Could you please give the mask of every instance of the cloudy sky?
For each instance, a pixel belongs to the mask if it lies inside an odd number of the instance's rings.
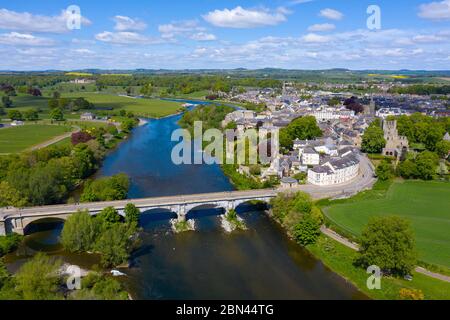
[[[295,69],[349,68],[354,69],[450,69],[450,0],[369,0],[275,0],[269,1],[237,0],[134,0],[24,1],[20,0],[10,1],[0,0],[0,70],[29,70],[62,69],[67,70],[88,68],[119,69],[149,68],[153,69],[246,68],[277,67]],[[381,29],[368,28],[368,7],[374,3],[381,9]],[[77,5],[82,12],[78,23],[67,9],[70,5]]]

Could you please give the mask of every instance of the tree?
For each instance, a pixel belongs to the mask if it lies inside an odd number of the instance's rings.
[[[117,211],[114,207],[107,207],[101,211],[97,216],[96,219],[101,223],[102,227],[103,230],[111,228],[115,224],[119,223],[121,218]]]
[[[379,179],[383,181],[385,181],[391,179],[393,175],[393,170],[392,166],[390,162],[386,160],[384,160],[377,166],[376,170],[376,174]]]
[[[86,211],[78,212],[69,217],[65,223],[61,235],[61,242],[65,249],[71,252],[79,252],[88,251],[92,249],[94,245],[96,239],[99,233],[99,226],[96,219],[92,218],[90,214]]]
[[[130,228],[125,224],[113,224],[108,229],[103,232],[97,241],[95,245],[96,250],[102,254],[102,265],[106,267],[118,266],[118,265],[122,264],[128,260],[132,247],[132,242],[131,238],[135,231],[135,230]]]
[[[24,112],[24,116],[27,121],[37,121],[39,119],[39,115],[36,109],[32,109]]]
[[[427,149],[431,151],[435,151],[437,143],[443,139],[441,138],[445,135],[445,130],[442,128],[438,126],[434,125],[429,125],[426,132],[425,136],[424,141],[423,141]]]
[[[301,219],[294,227],[294,237],[298,243],[304,246],[315,243],[320,235],[321,231],[320,230],[321,225],[320,222],[309,214],[305,214]]]
[[[429,151],[424,151],[418,155],[415,162],[416,164],[418,176],[420,179],[427,180],[431,180],[436,172],[436,168],[438,164],[439,160],[437,154],[433,152]]]
[[[384,133],[382,129],[377,125],[373,124],[367,128],[363,135],[362,140],[362,151],[366,153],[381,153],[386,144],[386,140],[384,138]]]
[[[72,145],[77,145],[81,143],[85,143],[93,139],[94,139],[90,134],[85,131],[79,131],[81,132],[76,132],[72,133],[71,137],[71,141]]]
[[[137,224],[139,222],[140,212],[139,210],[134,204],[128,203],[125,208],[125,221],[128,223],[135,223]]]
[[[5,109],[1,106],[0,107],[0,116],[6,115],[6,113]]]
[[[81,196],[81,201],[86,202],[105,201],[122,200],[126,198],[128,192],[129,184],[129,180],[127,175],[123,174],[119,174],[111,177],[107,177],[87,182],[85,187]]]
[[[6,95],[2,97],[2,102],[4,107],[7,108],[11,108],[13,104],[13,103],[9,96]]]
[[[8,118],[14,121],[23,121],[23,116],[21,112],[17,110],[12,110],[8,111]]]
[[[415,240],[414,233],[408,221],[398,217],[380,217],[371,219],[364,229],[361,236],[361,244],[357,263],[364,267],[375,265],[379,267],[383,270],[394,274],[403,275],[410,273],[413,269],[417,261],[417,255],[415,245]]]
[[[19,245],[23,239],[23,236],[14,233],[4,236],[0,236],[0,257],[13,251],[18,248]]]
[[[400,163],[398,167],[398,171],[400,176],[406,179],[409,179],[418,177],[418,174],[417,167],[414,161],[410,159],[408,159]]]
[[[72,155],[74,162],[76,166],[76,178],[83,179],[90,176],[95,171],[96,165],[96,160],[93,151],[89,148],[87,144],[80,143],[76,145],[73,149],[73,153]]]
[[[444,159],[445,159],[449,156],[450,150],[450,141],[442,140],[436,144],[436,151],[439,156]]]
[[[49,109],[53,110],[54,109],[59,108],[59,103],[58,99],[51,99],[49,100],[48,101],[48,105]]]
[[[11,186],[7,181],[1,181],[0,184],[0,207],[4,207],[11,206],[19,208],[24,207],[27,203],[26,199],[24,199],[21,195],[19,191],[12,187]]]
[[[294,120],[286,127],[280,130],[280,137],[279,135],[280,142],[280,146],[286,149],[292,149],[293,140],[297,139],[304,140],[308,139],[309,140],[313,139],[322,135],[322,131],[317,124],[316,118],[312,116],[304,116],[306,117],[301,117]]]
[[[32,95],[33,96],[42,96],[42,94],[40,90],[39,89],[30,87],[28,90],[28,94]]]
[[[64,121],[64,116],[63,111],[59,108],[53,108],[50,113],[50,117],[52,120],[59,121]]]
[[[357,97],[353,96],[352,97],[345,100],[343,104],[345,105],[347,109],[354,111],[356,114],[361,113],[364,111],[364,107],[359,102]]]
[[[121,123],[121,128],[123,132],[129,133],[133,128],[136,124],[136,121],[133,119],[123,119]]]
[[[15,276],[16,290],[22,295],[24,300],[48,300],[63,299],[62,295],[58,291],[58,285],[60,281],[58,274],[58,272],[61,266],[61,261],[50,258],[42,253],[38,253],[29,261],[22,266]]]
[[[77,291],[73,292],[70,298],[76,300],[128,300],[128,293],[123,290],[121,283],[117,280],[109,277],[103,276],[95,272],[90,272],[87,276],[82,279],[82,289]]]

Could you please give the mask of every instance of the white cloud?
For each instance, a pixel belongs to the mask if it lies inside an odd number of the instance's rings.
[[[217,39],[215,35],[203,32],[193,34],[190,38],[193,40],[200,41],[213,41]]]
[[[134,19],[130,18],[130,17],[117,15],[112,19],[114,20],[116,24],[114,29],[117,31],[142,31],[146,29],[148,25],[144,22],[138,19]]]
[[[413,36],[413,41],[417,43],[437,43],[447,40],[442,37],[432,34],[428,34],[430,35],[418,35],[414,37]]]
[[[308,31],[313,32],[320,32],[331,31],[335,29],[336,27],[334,24],[326,23],[322,24],[317,24],[311,25],[308,29]]]
[[[183,21],[173,22],[169,24],[159,25],[158,29],[161,34],[162,38],[168,39],[172,39],[179,35],[190,34],[194,32],[202,32],[206,30],[199,26],[197,21],[193,20],[189,20],[187,21]]]
[[[115,44],[140,44],[144,45],[151,44],[156,44],[161,43],[161,40],[149,37],[138,33],[132,32],[110,32],[106,31],[96,35],[95,38],[99,41]]]
[[[163,39],[173,40],[179,36],[185,37],[197,41],[213,41],[217,39],[215,35],[207,32],[204,27],[199,26],[198,21],[194,20],[189,20],[187,21],[183,21],[173,22],[169,24],[159,25],[158,29]]]
[[[54,41],[50,39],[41,37],[37,37],[30,34],[26,34],[14,32],[10,32],[12,33],[0,34],[0,44],[6,45],[21,46],[49,46],[54,45]]]
[[[290,12],[283,8],[279,8],[273,12],[265,8],[259,9],[245,9],[239,6],[237,8],[231,9],[216,10],[203,15],[204,19],[211,24],[218,27],[233,28],[253,28],[267,26],[274,26],[287,20],[287,16]]]
[[[72,50],[74,53],[84,55],[91,55],[95,54],[95,52],[89,49],[81,48]]]
[[[438,2],[434,2],[423,4],[419,7],[419,14],[418,12],[419,17],[427,19],[436,20],[449,20],[450,18],[450,0],[446,0]]]
[[[320,11],[319,16],[329,19],[334,20],[340,20],[342,19],[344,15],[340,12],[336,10],[328,8],[327,8]]]
[[[69,18],[69,15],[67,11],[63,10],[59,16],[52,16],[36,15],[26,12],[21,13],[4,9],[0,9],[0,29],[30,32],[55,33],[66,33],[72,31],[67,28],[67,22]],[[82,16],[81,22],[84,26],[92,24],[87,18],[83,17]]]
[[[326,43],[331,41],[331,38],[328,36],[319,35],[314,33],[310,33],[302,37],[302,39],[304,42],[311,43]]]

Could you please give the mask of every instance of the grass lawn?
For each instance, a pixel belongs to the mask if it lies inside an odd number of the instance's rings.
[[[23,151],[31,147],[44,142],[61,135],[71,130],[70,126],[56,125],[31,124],[29,125],[0,129],[0,154],[5,153],[15,153]]]
[[[337,202],[324,208],[324,214],[341,229],[358,236],[371,217],[389,215],[396,215],[410,220],[416,234],[417,247],[419,252],[419,260],[446,268],[450,268],[450,183],[433,181],[395,181],[386,192],[378,191],[367,192],[352,199]]]
[[[82,92],[78,93],[73,93],[63,94],[64,97],[74,98],[81,97],[86,99],[97,107],[104,108],[122,109],[133,112],[137,115],[149,117],[161,117],[170,115],[176,113],[181,106],[181,103],[156,99],[138,99],[98,93],[87,93]]]
[[[48,109],[48,102],[49,98],[47,97],[36,97],[29,95],[24,95],[20,94],[14,97],[10,97],[13,102],[13,105],[11,109],[19,110],[20,112],[35,108],[39,108],[43,110]]]
[[[418,289],[422,291],[425,299],[430,300],[450,299],[450,283],[442,281],[420,274],[413,272],[413,281],[408,281],[403,279],[391,277],[381,278],[381,290],[369,290],[366,284],[369,276],[364,269],[354,266],[353,262],[357,256],[357,252],[325,236],[321,236],[316,244],[308,246],[308,250],[332,270],[347,279],[359,288],[363,292],[371,298],[385,300],[400,299],[399,292],[401,288],[414,289]]]

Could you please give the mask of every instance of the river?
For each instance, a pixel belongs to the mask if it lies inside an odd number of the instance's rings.
[[[211,208],[199,208],[189,214],[188,218],[195,220],[196,231],[179,234],[173,234],[168,220],[174,215],[168,212],[147,212],[142,215],[141,225],[144,229],[141,248],[134,253],[131,259],[131,268],[124,271],[127,275],[122,280],[134,299],[362,299],[366,298],[356,288],[326,268],[323,264],[286,236],[284,231],[262,211],[244,205],[238,211],[249,229],[229,234],[222,229],[218,215],[221,211]],[[128,174],[131,179],[130,198],[200,193],[233,190],[233,187],[217,165],[174,165],[171,160],[172,147],[178,142],[170,142],[171,133],[178,127],[177,122],[182,115],[177,115],[157,120],[151,120],[143,126],[136,128],[130,138],[107,156],[98,175],[107,176],[122,172]],[[62,224],[50,224],[47,229],[28,236],[14,258],[9,257],[9,269],[16,269],[25,259],[17,257],[35,249],[44,250],[67,261],[87,268],[98,262],[98,257],[85,255],[71,255],[63,251],[57,241]]]

